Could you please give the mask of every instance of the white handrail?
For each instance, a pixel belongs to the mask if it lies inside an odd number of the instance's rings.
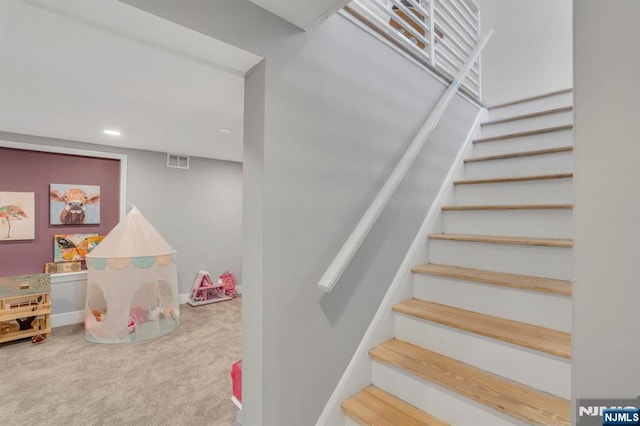
[[[403,156],[369,207],[321,278],[317,285],[325,292],[330,292],[333,288],[369,232],[372,227],[420,152],[462,83],[494,31],[492,30],[480,40],[458,74],[450,85],[441,96],[425,123],[419,131]]]

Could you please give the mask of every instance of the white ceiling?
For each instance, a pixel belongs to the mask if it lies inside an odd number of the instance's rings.
[[[0,0],[0,130],[109,145],[183,154],[242,162],[244,74],[262,58],[119,2],[106,0]],[[102,134],[105,127],[120,130],[123,136],[113,137]],[[220,133],[219,128],[232,128],[232,133]]]
[[[352,0],[253,0],[249,0],[252,2],[302,29],[306,28],[320,19],[329,15],[350,2]]]

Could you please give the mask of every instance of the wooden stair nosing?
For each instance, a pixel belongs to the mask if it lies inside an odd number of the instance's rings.
[[[572,292],[572,284],[570,281],[539,277],[491,271],[440,264],[433,264],[429,263],[411,268],[412,273],[432,275],[461,280],[526,290],[567,296],[571,296]]]
[[[366,425],[385,426],[403,425],[448,426],[447,423],[392,395],[372,385],[371,385],[342,402],[341,406],[347,415],[356,421]]]
[[[376,361],[394,366],[494,409],[498,411],[532,424],[570,425],[571,420],[570,409],[571,405],[570,401],[555,396],[509,380],[437,353],[397,339],[392,339],[369,351],[370,355]]]
[[[568,89],[564,89],[543,94],[513,101],[506,102],[499,104],[491,106],[487,109],[496,109],[500,108],[514,105],[544,98],[562,94],[571,92],[574,89],[570,88],[566,88]]]
[[[468,158],[464,160],[464,163],[470,163],[495,160],[515,158],[542,155],[574,151],[572,146],[564,146],[566,147],[561,147],[545,149],[503,154],[489,156]]]
[[[487,137],[472,140],[474,144],[490,142],[521,137],[530,136],[538,134],[550,133],[564,130],[568,130],[573,128],[572,123],[567,125],[555,126],[531,130],[506,134]]]
[[[536,118],[542,116],[571,111],[573,110],[573,106],[567,106],[563,107],[558,107],[526,114],[517,115],[506,118],[493,120],[488,121],[481,123],[481,126],[488,126],[492,125],[499,124],[532,118]]]
[[[480,235],[458,234],[429,234],[428,238],[438,240],[461,241],[516,245],[541,246],[548,247],[571,248],[573,247],[573,241],[568,239],[535,238],[521,237],[490,236]]]
[[[478,211],[487,210],[491,211],[504,210],[550,210],[573,209],[573,204],[548,204],[526,205],[518,204],[520,205],[461,205],[457,206],[453,205],[449,206],[443,206],[441,211]]]
[[[546,353],[571,360],[571,334],[552,329],[462,309],[413,298],[393,306],[393,311],[480,335]]]
[[[526,181],[549,180],[560,179],[573,178],[573,173],[556,173],[554,174],[538,175],[534,175],[518,177],[492,178],[454,181],[453,184],[456,185],[465,185],[484,184],[501,183],[522,182]]]

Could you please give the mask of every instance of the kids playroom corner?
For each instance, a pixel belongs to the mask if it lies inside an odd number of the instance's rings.
[[[122,399],[112,400],[111,408],[86,414],[88,423],[100,419],[120,419],[126,412],[143,422],[155,422],[159,416],[178,419],[172,388],[178,386],[186,399],[201,400],[203,409],[193,414],[194,424],[204,417],[232,425],[241,409],[240,360],[242,356],[241,291],[241,252],[227,240],[240,239],[240,223],[233,223],[241,207],[241,165],[192,157],[189,170],[179,170],[181,177],[166,167],[162,153],[123,151],[117,154],[25,142],[25,136],[3,133],[0,145],[0,169],[8,172],[0,196],[3,236],[0,247],[0,351],[7,366],[13,366],[0,385],[9,402],[0,411],[20,424],[48,423],[53,407],[66,407],[57,421],[84,410],[82,401],[88,399],[97,405],[115,391]],[[150,194],[161,193],[176,179],[185,186],[194,185],[192,171],[198,177],[200,189],[207,180],[227,182],[211,190],[214,200],[200,203],[204,209],[217,207],[215,201],[224,199],[225,208],[237,212],[210,222],[194,214],[190,218],[180,211],[189,200],[185,191],[174,196],[175,205],[152,205],[153,196],[131,203],[123,201],[142,184]],[[95,203],[98,223],[52,224],[61,215],[53,206],[61,202],[51,195],[55,182],[74,182],[65,193],[79,187],[101,196]],[[182,217],[185,222],[175,228],[156,211]],[[154,400],[158,405],[140,412],[140,404],[129,405],[130,400]],[[137,183],[136,173],[153,178]],[[209,399],[212,389],[219,396],[213,404]],[[27,411],[23,408],[24,401],[35,400]],[[28,138],[39,143],[45,138]],[[69,201],[70,211],[77,205]],[[188,232],[193,225],[199,231]],[[35,401],[51,401],[44,405]]]
[[[0,113],[0,356],[6,369],[0,387],[4,400],[0,408],[0,424],[232,424],[239,422],[242,403],[242,238],[244,74],[261,58],[116,1],[100,1],[85,9],[75,1],[56,2],[7,0],[0,7],[0,25],[3,29]],[[177,81],[176,75],[191,76]]]

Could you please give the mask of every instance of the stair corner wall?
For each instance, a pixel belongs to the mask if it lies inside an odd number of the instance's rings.
[[[486,118],[487,110],[483,108],[478,110],[476,117],[450,166],[437,194],[433,200],[417,233],[395,274],[393,279],[372,320],[334,391],[329,399],[316,423],[316,426],[344,424],[345,420],[345,415],[341,405],[342,401],[359,390],[371,383],[372,365],[368,350],[392,338],[394,334],[394,317],[391,307],[395,304],[411,297],[413,285],[411,266],[422,263],[428,259],[428,251],[427,236],[433,232],[439,232],[442,227],[442,207],[450,201],[453,195],[453,182],[462,175],[463,164],[462,159],[469,154],[472,147],[472,141],[480,135],[480,122]]]

